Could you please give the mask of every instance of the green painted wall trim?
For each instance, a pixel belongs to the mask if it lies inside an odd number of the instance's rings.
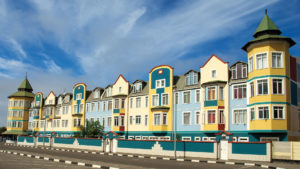
[[[253,103],[246,106],[249,107],[256,105],[269,104],[285,104],[290,105],[290,103],[286,102],[256,102],[258,103]]]
[[[263,75],[265,76],[260,76],[254,77],[246,81],[248,82],[252,81],[252,80],[261,78],[272,77],[281,77],[282,78],[283,77],[289,79],[289,77],[282,75]]]
[[[205,101],[204,102],[204,107],[218,106],[218,100],[207,100]]]

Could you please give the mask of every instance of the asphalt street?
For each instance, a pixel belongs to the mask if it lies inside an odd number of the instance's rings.
[[[124,157],[104,155],[94,154],[89,154],[74,152],[69,152],[53,150],[49,150],[37,148],[22,147],[10,146],[6,146],[0,143],[0,149],[5,150],[24,152],[51,157],[59,158],[63,159],[80,161],[92,163],[96,163],[102,165],[116,167],[121,168],[131,168],[131,169],[135,168],[168,169],[197,168],[205,169],[212,168],[233,169],[244,168],[255,169],[260,167],[237,165],[212,164],[208,163],[201,163],[183,162],[167,160],[160,160],[150,159],[136,158]]]

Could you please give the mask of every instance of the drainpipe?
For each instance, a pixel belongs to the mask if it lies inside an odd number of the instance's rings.
[[[174,92],[175,94],[176,87],[174,87],[173,90],[173,98],[172,96],[173,100],[173,108],[174,122],[174,158],[177,159],[176,148],[177,135],[176,134],[176,124],[177,126],[176,121],[177,121],[176,116],[177,118],[176,113],[176,102],[174,98],[175,96]]]

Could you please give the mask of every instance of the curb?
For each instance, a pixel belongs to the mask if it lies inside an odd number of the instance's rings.
[[[44,160],[48,161],[64,163],[65,164],[71,164],[81,166],[96,168],[107,169],[120,169],[118,168],[105,166],[94,164],[85,163],[83,162],[71,161],[60,159],[46,157],[40,156],[29,154],[22,153],[10,151],[4,150],[0,150],[1,153],[5,153],[10,154],[22,156],[32,158]]]
[[[284,168],[271,166],[262,164],[247,162],[236,162],[226,161],[206,160],[191,159],[179,158],[178,159],[167,157],[148,156],[140,155],[125,154],[117,153],[111,153],[99,152],[83,150],[65,149],[61,148],[37,147],[21,145],[9,144],[5,143],[5,145],[16,146],[21,147],[38,148],[50,150],[64,151],[69,152],[88,153],[92,154],[96,154],[114,156],[120,156],[132,158],[144,158],[153,159],[166,160],[170,160],[182,162],[184,161],[188,162],[199,163],[213,163],[229,165],[235,165],[254,166],[263,168],[278,169],[286,169]]]

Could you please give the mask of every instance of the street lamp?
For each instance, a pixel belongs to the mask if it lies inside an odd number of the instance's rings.
[[[176,127],[177,123],[176,125],[177,120],[176,111],[176,95],[175,93],[176,87],[177,86],[173,87],[173,107],[174,123],[174,156],[175,160],[177,158],[176,151],[176,144],[177,140],[176,133]]]

